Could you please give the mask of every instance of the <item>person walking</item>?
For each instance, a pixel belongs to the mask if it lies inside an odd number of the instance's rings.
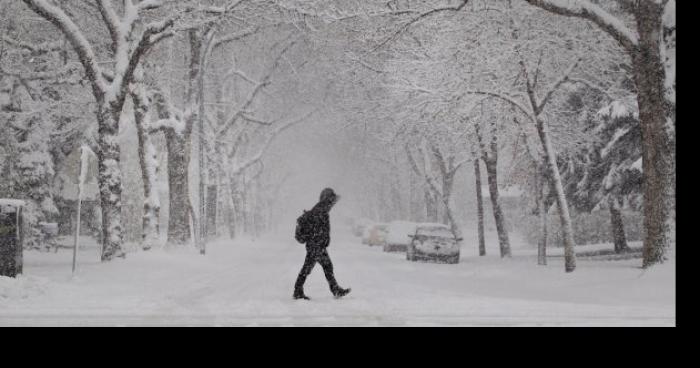
[[[340,287],[335,279],[332,262],[328,254],[327,249],[330,243],[330,226],[329,213],[332,207],[337,203],[340,198],[331,188],[325,188],[321,193],[319,202],[309,211],[306,211],[299,219],[297,225],[297,240],[306,244],[306,255],[304,263],[295,283],[293,297],[295,299],[311,300],[305,295],[303,287],[307,277],[310,274],[316,263],[319,263],[322,267],[331,291],[336,298],[342,297],[348,294],[351,290],[350,288],[346,289]],[[300,232],[303,233],[300,237]]]

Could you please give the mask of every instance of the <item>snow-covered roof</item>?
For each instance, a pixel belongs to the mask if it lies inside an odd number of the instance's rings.
[[[4,199],[0,199],[0,206],[25,207],[25,203],[23,200],[13,199],[6,199],[2,198]]]
[[[25,206],[25,202],[21,200],[13,199],[0,199],[0,213],[13,213],[17,212],[17,208],[23,207]]]
[[[418,224],[416,223],[404,221],[394,221],[389,224],[388,233],[386,237],[386,242],[390,244],[408,244],[411,242],[411,238],[408,236],[415,234],[416,228]]]

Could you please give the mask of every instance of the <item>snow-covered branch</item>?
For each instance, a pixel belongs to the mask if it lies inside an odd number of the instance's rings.
[[[230,176],[235,176],[239,174],[249,167],[256,163],[260,161],[272,142],[279,134],[293,126],[308,119],[312,115],[319,110],[316,109],[298,118],[284,124],[280,125],[276,128],[270,133],[268,135],[262,146],[256,154],[250,158],[244,163],[234,168],[230,174]]]
[[[46,72],[37,72],[27,73],[3,69],[0,65],[0,75],[5,75],[9,76],[25,81],[46,80],[50,80],[57,79],[68,76],[76,71],[76,62],[67,65],[59,70]],[[77,68],[79,68],[78,64]]]
[[[232,11],[237,7],[247,0],[237,0],[239,1],[234,1],[227,5],[218,7],[214,6],[207,7],[207,8],[203,10],[207,13],[209,13],[219,15],[226,15],[224,14],[229,13]]]
[[[469,90],[465,90],[464,93],[467,94],[472,94],[483,95],[499,99],[508,103],[512,105],[522,112],[531,120],[535,122],[536,118],[533,111],[525,107],[524,105],[513,98],[505,94],[499,92],[491,91]]]
[[[155,9],[159,7],[163,4],[161,0],[142,0],[137,6],[139,10],[146,10]]]
[[[98,64],[94,50],[79,28],[63,10],[56,6],[52,5],[45,0],[22,0],[29,8],[52,23],[64,33],[76,52],[86,72],[95,92],[100,94],[105,91],[105,82],[102,76],[101,69]]]
[[[459,11],[466,6],[469,0],[463,0],[460,4],[456,6],[444,7],[436,8],[422,13],[416,16],[406,23],[384,40],[374,47],[372,51],[375,51],[387,44],[395,39],[413,25],[421,20],[433,15],[443,12],[448,11]]]
[[[154,43],[152,36],[157,36],[172,26],[177,18],[182,15],[177,15],[158,22],[154,22],[147,25],[138,39],[138,42],[133,48],[123,44],[119,46],[117,54],[117,63],[115,67],[114,79],[111,84],[115,87],[119,87],[121,96],[126,96],[129,82],[133,75],[134,71],[139,64],[143,56]],[[113,88],[112,92],[116,94],[117,90]]]
[[[62,42],[56,41],[57,42],[36,43],[32,43],[20,40],[17,40],[5,35],[1,35],[0,39],[10,45],[19,48],[24,49],[33,53],[45,53],[54,51],[58,51],[62,49]]]
[[[243,116],[247,109],[255,100],[257,96],[262,90],[266,86],[271,82],[266,78],[261,82],[257,84],[253,90],[249,93],[248,97],[240,107],[227,119],[222,128],[218,131],[217,135],[220,136],[226,134],[236,121]]]
[[[249,94],[247,99],[244,102],[225,122],[217,134],[219,136],[226,134],[229,129],[233,126],[238,119],[242,117],[250,106],[252,105],[256,98],[266,86],[270,84],[270,78],[279,65],[279,61],[283,56],[296,42],[292,41],[278,54],[269,70],[263,78],[253,89]]]
[[[625,49],[630,50],[634,49],[638,44],[638,36],[627,27],[622,21],[590,1],[584,0],[525,0],[530,4],[559,15],[582,18],[591,21],[596,24],[618,41]]]
[[[120,21],[118,16],[114,10],[111,4],[111,0],[98,0],[97,5],[104,22],[110,34],[112,41],[112,46],[115,50],[117,44],[120,31]]]
[[[473,159],[472,157],[468,157],[464,159],[460,161],[459,161],[455,164],[453,168],[453,172],[455,172],[465,164],[473,161]]]
[[[560,78],[555,81],[547,90],[543,99],[538,101],[535,94],[535,90],[536,86],[535,82],[531,82],[524,61],[520,60],[520,64],[527,81],[527,92],[533,108],[535,116],[538,116],[542,111],[556,90],[564,83],[568,81],[571,74],[578,65],[582,58],[577,58],[563,74]]]
[[[245,30],[245,31],[217,38],[212,41],[211,48],[213,50],[217,48],[225,45],[228,43],[236,41],[254,34],[258,31],[260,27],[256,27],[254,28]]]
[[[253,123],[257,124],[262,125],[268,126],[273,124],[275,122],[270,121],[266,121],[258,119],[254,117],[247,115],[248,114],[244,114],[241,116],[243,120]]]

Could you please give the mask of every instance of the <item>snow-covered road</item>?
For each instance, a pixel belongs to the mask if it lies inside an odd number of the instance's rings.
[[[675,264],[673,260],[648,271],[639,270],[639,260],[600,262],[580,260],[576,272],[565,274],[561,259],[552,258],[548,267],[537,266],[533,254],[527,249],[514,249],[514,258],[503,260],[494,254],[480,258],[465,248],[458,266],[407,262],[404,255],[383,253],[380,248],[371,248],[351,238],[333,241],[330,250],[340,285],[354,289],[349,296],[336,301],[329,292],[319,265],[307,280],[306,291],[312,302],[291,300],[293,283],[304,258],[304,247],[289,240],[218,242],[210,246],[205,257],[190,251],[148,251],[129,254],[127,258],[100,265],[96,250],[81,250],[79,276],[73,279],[70,275],[70,250],[61,250],[58,254],[25,252],[25,274],[18,279],[0,278],[0,325],[324,325],[412,326],[417,325],[592,325],[596,326],[641,325],[675,325]]]

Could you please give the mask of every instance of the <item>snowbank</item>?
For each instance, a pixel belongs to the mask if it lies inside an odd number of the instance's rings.
[[[1,308],[6,301],[15,301],[19,299],[27,299],[45,294],[48,288],[49,280],[46,278],[20,275],[15,278],[0,276],[0,306]]]

